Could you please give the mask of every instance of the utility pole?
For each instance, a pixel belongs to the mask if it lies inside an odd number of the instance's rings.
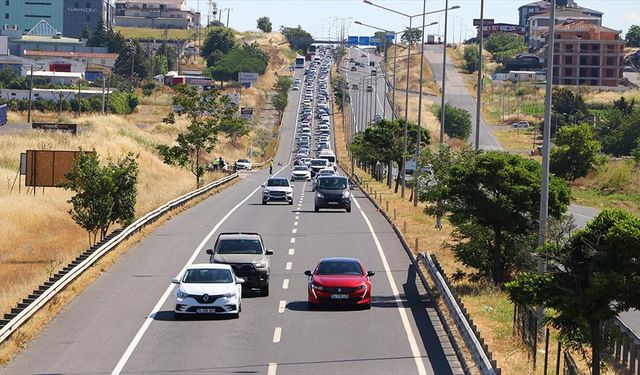
[[[106,75],[103,74],[102,85],[102,114],[104,117],[105,113],[105,85]]]
[[[81,104],[82,104],[80,95],[81,91],[80,81],[79,83],[78,81],[78,94],[77,98],[78,106],[78,117],[82,116],[81,115]]]
[[[408,116],[409,94],[410,65],[411,51],[411,37],[407,42],[407,60],[406,71],[405,104],[405,112],[403,142],[403,147],[402,164],[399,172],[400,174],[399,179],[401,183],[401,198],[405,198],[405,188],[406,166],[406,158],[408,142]],[[412,17],[409,17],[409,33],[412,29]]]
[[[538,247],[544,246],[547,237],[548,223],[549,180],[550,156],[550,138],[551,132],[552,110],[553,69],[554,61],[555,25],[555,16],[556,0],[551,0],[549,40],[547,41],[546,74],[545,118],[543,132],[542,169],[541,196],[540,205]],[[538,258],[538,272],[542,274],[546,273],[547,267],[546,260],[543,255]],[[538,325],[538,332],[541,332],[542,326],[543,306],[537,306],[536,310]]]
[[[420,180],[417,176],[420,160],[421,144],[422,122],[422,112],[423,90],[423,76],[424,54],[424,40],[426,16],[426,0],[423,0],[422,23],[422,30],[420,50],[420,69],[419,88],[418,111],[416,151],[415,158],[415,170],[414,170],[413,202],[414,207],[416,207],[418,203],[419,182]],[[444,7],[448,9],[448,4]]]
[[[233,8],[227,8],[227,13],[226,26],[228,29],[229,25],[229,22],[230,12],[232,9]]]
[[[105,100],[105,111],[104,109],[105,114],[108,114],[109,112],[109,100],[110,82],[110,76],[111,75],[107,74],[107,79],[106,90],[107,92]]]
[[[479,55],[478,72],[477,87],[476,110],[475,138],[475,150],[479,151],[480,133],[481,105],[482,100],[481,100],[483,81],[483,57],[484,25],[484,0],[481,0],[480,20],[479,33]]]
[[[30,76],[29,95],[28,115],[27,123],[31,123],[31,119],[32,101],[33,79],[33,65],[30,65]]]
[[[63,106],[63,93],[60,93],[59,96],[59,116],[62,116]]]
[[[441,101],[440,128],[439,143],[442,144],[444,143],[444,128],[446,111],[445,110],[446,76],[446,67],[447,47],[448,25],[448,4],[449,0],[445,0],[445,15],[444,32],[443,55],[442,80]]]

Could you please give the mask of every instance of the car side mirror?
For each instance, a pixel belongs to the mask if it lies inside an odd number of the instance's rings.
[[[375,272],[373,271],[368,271],[367,274],[368,277],[374,276],[375,274]]]
[[[206,254],[211,255],[215,254],[214,253],[212,249],[207,249],[206,252]]]
[[[312,275],[311,271],[310,270],[306,270],[305,272],[304,270],[304,274],[307,276],[311,277]]]
[[[272,250],[266,250],[265,253],[265,255],[273,255],[274,253],[274,251]]]
[[[245,283],[245,280],[242,278],[236,278],[236,284],[241,284]]]
[[[260,184],[261,188],[265,188],[265,184],[261,184],[261,186]]]
[[[290,185],[291,188],[295,188],[295,185]]]
[[[172,281],[173,284],[180,284],[180,280],[177,278],[173,278]]]
[[[355,185],[354,184],[350,184],[349,187],[350,190],[354,190],[355,189]]]

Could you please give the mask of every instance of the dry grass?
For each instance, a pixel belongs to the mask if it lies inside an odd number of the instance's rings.
[[[397,47],[390,47],[387,53],[387,65],[386,69],[389,74],[389,81],[393,82],[393,58],[394,48],[398,48],[396,60],[397,60],[396,71],[396,90],[405,90],[407,81],[406,62],[407,48],[402,45]],[[413,47],[409,67],[409,90],[418,92],[420,88],[420,57],[417,48]],[[429,61],[425,58],[423,62],[423,91],[429,94],[438,95],[440,91],[437,82],[433,81],[433,75]]]
[[[614,100],[618,100],[623,97],[628,100],[635,100],[637,104],[640,100],[640,90],[637,89],[633,90],[628,89],[622,92],[614,91],[607,91],[585,90],[580,90],[583,92],[585,101],[587,103],[604,103],[611,104]]]

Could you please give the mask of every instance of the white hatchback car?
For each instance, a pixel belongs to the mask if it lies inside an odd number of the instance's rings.
[[[177,320],[186,315],[207,314],[218,314],[229,315],[234,318],[238,318],[241,311],[241,297],[242,291],[241,284],[244,283],[244,279],[236,277],[230,265],[224,264],[191,264],[180,278],[173,279],[173,283],[178,284],[175,296],[175,305],[174,316]]]

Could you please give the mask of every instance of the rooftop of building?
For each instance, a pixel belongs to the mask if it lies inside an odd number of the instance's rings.
[[[35,35],[21,35],[20,39],[11,39],[16,42],[41,43],[62,44],[67,44],[84,45],[85,42],[77,38],[62,37],[58,37]]]
[[[118,4],[153,4],[168,5],[172,5],[177,7],[181,7],[183,5],[184,1],[185,0],[116,0],[115,2]]]
[[[83,73],[77,72],[66,72],[46,71],[34,71],[32,76],[41,77],[63,78],[83,78]]]
[[[623,31],[613,29],[583,21],[577,21],[573,22],[569,22],[556,26],[555,31],[591,31],[600,32],[615,33],[619,34]]]
[[[598,17],[604,14],[603,13],[589,9],[580,7],[560,7],[556,9],[556,17],[559,18],[560,17],[565,18],[570,17],[575,18],[594,17]],[[550,16],[549,10],[530,17],[530,19],[534,19],[549,18]]]
[[[50,57],[67,58],[71,59],[78,58],[108,59],[112,60],[116,60],[118,58],[118,54],[114,53],[101,53],[79,52],[57,51],[47,51],[25,50],[24,55],[27,56]]]

